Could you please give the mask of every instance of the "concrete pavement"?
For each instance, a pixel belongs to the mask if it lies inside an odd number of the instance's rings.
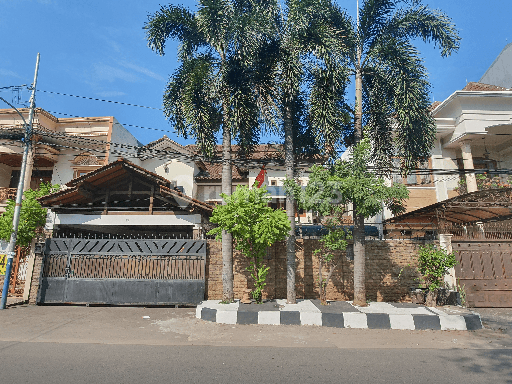
[[[336,328],[312,326],[282,325],[278,326],[260,325],[223,324],[196,319],[196,308],[131,307],[83,306],[62,305],[58,306],[38,306],[20,305],[0,311],[0,341],[11,343],[36,342],[166,345],[254,346],[285,347],[362,348],[433,348],[437,349],[468,348],[512,348],[512,336],[497,330],[485,329],[471,332],[463,331],[438,331]]]

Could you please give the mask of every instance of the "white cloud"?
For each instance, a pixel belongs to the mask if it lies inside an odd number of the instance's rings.
[[[12,77],[21,79],[22,77],[13,71],[5,69],[0,68],[0,76],[7,77]]]
[[[136,82],[140,80],[139,77],[134,74],[119,68],[114,67],[106,64],[97,63],[93,64],[94,70],[94,80],[106,81],[113,82],[118,79],[129,82]]]
[[[147,76],[160,81],[164,81],[166,79],[165,78],[158,74],[150,70],[140,66],[131,63],[125,62],[121,62],[120,64],[126,68],[131,69]]]
[[[106,98],[122,96],[126,95],[126,93],[125,92],[115,91],[105,91],[101,92],[97,92],[96,94],[100,97]]]

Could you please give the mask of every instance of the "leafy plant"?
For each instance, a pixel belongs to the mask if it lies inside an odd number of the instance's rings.
[[[512,176],[510,176],[504,181],[500,176],[494,175],[482,174],[478,174],[474,177],[476,178],[477,187],[479,191],[493,189],[510,188],[512,184]],[[458,183],[458,187],[453,190],[457,191],[460,195],[468,193],[467,186],[465,178],[460,178]]]
[[[43,227],[46,223],[47,209],[43,208],[37,200],[37,198],[50,194],[59,190],[59,185],[53,185],[50,183],[42,183],[37,191],[30,189],[24,192],[24,197],[22,204],[18,229],[16,245],[27,246],[31,244],[32,239],[36,237],[38,228]],[[0,217],[0,238],[6,241],[10,239],[13,228],[13,220],[15,204],[15,200],[8,200],[6,210]]]
[[[217,239],[222,239],[222,231],[230,233],[235,241],[235,248],[241,251],[244,256],[250,259],[250,264],[247,268],[254,281],[254,288],[251,294],[258,304],[262,302],[262,294],[269,269],[263,262],[267,247],[278,241],[283,240],[290,229],[290,224],[284,211],[280,209],[275,210],[268,206],[270,197],[265,187],[257,188],[255,184],[251,190],[246,186],[238,186],[231,196],[221,194],[222,198],[226,200],[226,205],[219,205],[215,207],[210,221],[219,225],[207,233],[211,235],[215,235]]]
[[[444,276],[448,274],[448,270],[456,265],[457,263],[454,253],[449,254],[443,249],[430,244],[420,247],[418,254],[418,270],[422,277],[429,292],[433,292],[442,287],[444,283],[443,280]]]
[[[334,251],[341,251],[347,249],[347,240],[352,239],[351,232],[339,226],[340,222],[334,218],[328,218],[323,224],[328,229],[328,233],[321,238],[322,248],[314,251],[314,254],[318,257],[319,265],[318,275],[320,300],[323,305],[327,304],[327,299],[326,290],[333,273],[339,262],[339,257],[337,260],[335,257]],[[324,266],[329,269],[325,278],[324,276]]]
[[[466,307],[467,305],[467,298],[465,286],[463,283],[461,286],[460,282],[460,278],[457,283],[457,291],[459,292],[461,305],[462,307]]]

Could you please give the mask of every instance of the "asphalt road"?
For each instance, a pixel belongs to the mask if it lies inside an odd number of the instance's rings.
[[[1,354],[0,383],[293,383],[369,383],[380,382],[403,383],[512,383],[512,337],[498,329],[486,329],[474,332],[438,331],[363,330],[300,326],[235,326],[204,322],[195,318],[193,309],[151,308],[125,308],[56,306],[52,307],[14,307],[0,313],[0,346]]]

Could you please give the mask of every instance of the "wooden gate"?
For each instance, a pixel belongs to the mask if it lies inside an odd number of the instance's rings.
[[[54,238],[46,240],[41,277],[41,284],[38,295],[38,303],[88,303],[111,304],[157,305],[198,304],[204,299],[205,277],[206,240],[162,239],[99,239]]]
[[[30,247],[16,246],[15,252],[15,256],[13,260],[12,269],[8,294],[12,297],[22,297],[23,295],[28,263],[28,258],[30,251]],[[0,273],[5,279],[5,271],[6,267],[7,257],[3,252],[0,252]],[[0,292],[2,290],[0,286]],[[3,285],[3,280],[2,281],[2,287]]]
[[[455,252],[458,263],[455,267],[456,277],[460,284],[465,289],[468,306],[475,307],[512,307],[512,241],[481,239],[482,240],[462,241],[458,240],[452,242],[453,251]]]

